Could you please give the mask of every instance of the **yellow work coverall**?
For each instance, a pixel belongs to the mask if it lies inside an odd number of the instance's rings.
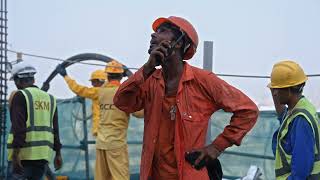
[[[99,101],[101,117],[98,129],[98,134],[96,142],[96,161],[95,176],[95,180],[129,180],[130,176],[129,169],[129,160],[128,153],[127,136],[127,132],[129,121],[130,115],[118,109],[113,103],[113,98],[116,92],[120,85],[120,81],[111,81],[104,87],[99,89]],[[141,118],[143,117],[143,111],[139,111],[132,114],[136,117]]]
[[[92,127],[91,132],[92,130],[92,135],[96,137],[97,135],[97,131],[100,119],[100,112],[98,100],[98,90],[102,87],[88,87],[77,84],[78,83],[67,75],[64,78],[69,87],[73,92],[79,96],[93,100],[92,101]]]

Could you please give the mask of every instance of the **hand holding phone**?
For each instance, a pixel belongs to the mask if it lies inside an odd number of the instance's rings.
[[[182,33],[176,40],[172,41],[166,41],[168,40],[163,41],[156,47],[151,51],[149,52],[151,56],[152,55],[155,56],[157,66],[158,65],[162,65],[166,58],[170,56],[172,54],[175,47],[183,38],[185,35],[185,33]]]

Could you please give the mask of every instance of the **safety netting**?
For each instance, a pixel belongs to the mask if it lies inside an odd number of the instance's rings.
[[[75,97],[70,99],[58,100],[59,123],[60,129],[60,135],[61,141],[64,146],[62,152],[64,163],[63,167],[57,174],[66,175],[72,179],[86,179],[86,144],[88,143],[88,167],[89,176],[93,178],[95,163],[95,151],[94,138],[90,132],[92,124],[91,117],[91,100],[85,100],[85,108],[84,107],[81,98]],[[229,179],[245,176],[250,165],[256,165],[261,169],[264,179],[274,179],[274,173],[273,156],[271,148],[271,139],[273,133],[279,125],[276,119],[274,111],[261,111],[257,123],[244,139],[240,147],[234,146],[230,148],[219,157],[223,168],[224,175]],[[142,145],[141,145],[143,134],[143,119],[138,119],[131,116],[129,125],[128,134],[130,165],[130,173],[134,176],[139,173],[139,169]],[[211,121],[211,139],[218,135],[228,123],[232,114],[219,111],[213,114]],[[88,141],[85,140],[85,136],[84,123],[87,127]],[[82,111],[85,109],[85,113]]]

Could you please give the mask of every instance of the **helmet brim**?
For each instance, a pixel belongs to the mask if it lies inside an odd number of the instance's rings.
[[[276,88],[280,89],[283,88],[287,88],[297,86],[301,84],[306,82],[308,80],[307,76],[304,80],[297,82],[293,84],[283,85],[282,86],[278,85],[272,85],[271,81],[267,86],[269,88]]]
[[[153,22],[152,27],[153,30],[156,31],[160,25],[166,22],[169,22],[175,25],[175,23],[174,23],[167,18],[163,17],[161,17],[157,19]]]

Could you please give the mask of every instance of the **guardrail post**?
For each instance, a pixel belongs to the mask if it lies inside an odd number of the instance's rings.
[[[203,69],[210,71],[212,71],[213,67],[213,41],[204,41],[204,50],[203,65]],[[212,140],[211,139],[211,121],[209,121],[208,126],[206,142],[206,144],[210,144]]]

